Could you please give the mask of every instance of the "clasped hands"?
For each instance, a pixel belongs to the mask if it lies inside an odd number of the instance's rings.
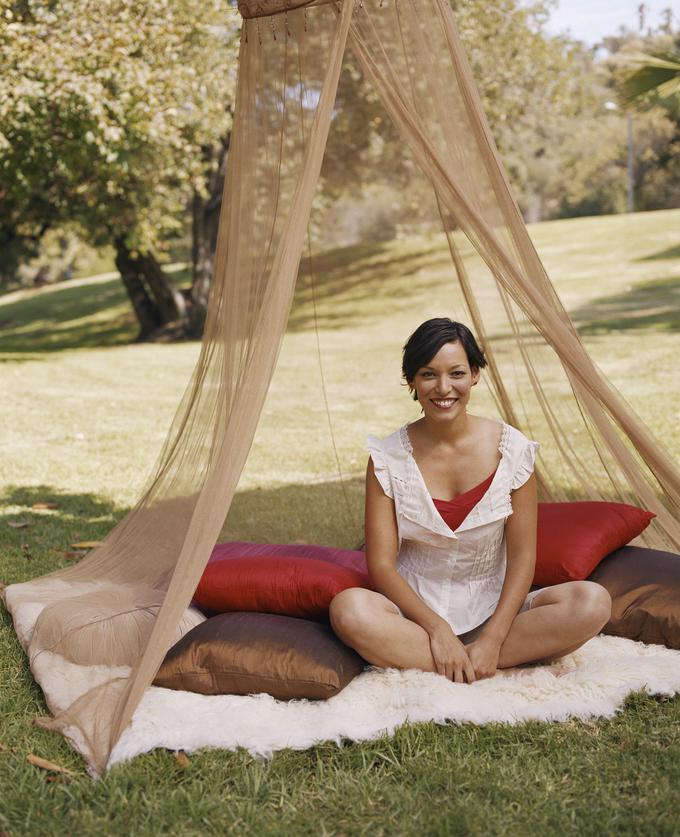
[[[490,635],[481,633],[478,638],[466,646],[460,640],[453,632],[447,623],[436,629],[430,636],[431,653],[438,673],[457,683],[472,682],[494,676],[497,670],[502,641]]]

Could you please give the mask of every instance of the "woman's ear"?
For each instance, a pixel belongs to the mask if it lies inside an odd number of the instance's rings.
[[[479,368],[472,368],[471,372],[472,374],[472,386],[476,385],[478,382],[480,378],[481,374],[481,372]]]

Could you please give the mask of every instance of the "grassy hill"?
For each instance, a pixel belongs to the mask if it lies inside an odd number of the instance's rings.
[[[60,738],[33,728],[31,718],[46,711],[6,615],[0,614],[0,829],[15,834],[181,833],[390,834],[518,833],[529,827],[553,833],[677,833],[680,796],[680,702],[634,696],[619,719],[603,723],[450,728],[427,725],[403,729],[395,738],[364,745],[321,746],[302,753],[281,753],[265,764],[238,753],[215,752],[196,755],[185,770],[166,752],[153,753],[116,769],[95,787],[84,774],[80,762]],[[136,328],[119,278],[97,277],[0,297],[0,421],[3,442],[0,520],[0,580],[10,584],[73,561],[70,543],[102,537],[135,500],[152,465],[197,356],[198,344],[153,345],[133,343]],[[318,542],[352,547],[361,538],[365,434],[383,434],[420,414],[400,384],[400,351],[405,338],[421,320],[438,315],[464,318],[445,244],[437,235],[321,253],[314,261],[319,338],[332,420],[344,481],[340,482],[321,392],[315,316],[308,275],[301,278],[278,366],[250,456],[224,530],[224,538]],[[535,226],[531,231],[542,259],[594,358],[676,458],[680,458],[680,210],[555,222]],[[24,759],[32,751],[77,770],[77,777],[52,784]],[[491,339],[505,339],[490,317]],[[32,508],[48,501],[58,508]],[[490,406],[480,394],[482,413]]]

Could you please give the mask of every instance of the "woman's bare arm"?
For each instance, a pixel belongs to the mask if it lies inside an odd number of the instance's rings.
[[[536,479],[533,473],[521,487],[512,492],[512,501],[513,513],[508,519],[505,526],[506,550],[506,574],[497,608],[484,627],[483,635],[493,638],[501,644],[505,641],[513,621],[519,610],[530,588],[534,576],[536,557],[537,503]]]
[[[429,608],[397,571],[396,564],[398,549],[398,533],[394,501],[385,495],[375,474],[372,459],[369,458],[366,475],[365,516],[366,558],[369,575],[376,590],[384,595],[400,608],[404,615],[424,628],[430,635],[443,625],[449,627],[445,620]]]

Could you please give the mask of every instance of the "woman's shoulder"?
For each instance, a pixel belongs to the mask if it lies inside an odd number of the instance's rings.
[[[367,435],[366,446],[373,464],[373,470],[385,493],[388,497],[393,498],[394,494],[392,487],[392,477],[405,481],[408,473],[408,437],[405,430],[406,424],[399,428],[382,438],[372,434]]]
[[[535,451],[539,447],[538,443],[530,439],[518,428],[505,422],[474,415],[475,425],[475,432],[481,443],[486,443],[489,448],[494,447],[503,455],[508,455],[512,458],[521,456],[523,452],[529,449]]]
[[[518,447],[523,448],[529,446],[534,446],[538,447],[538,443],[526,436],[525,433],[515,426],[503,422],[503,431],[501,435],[505,437],[507,443],[511,443]]]

